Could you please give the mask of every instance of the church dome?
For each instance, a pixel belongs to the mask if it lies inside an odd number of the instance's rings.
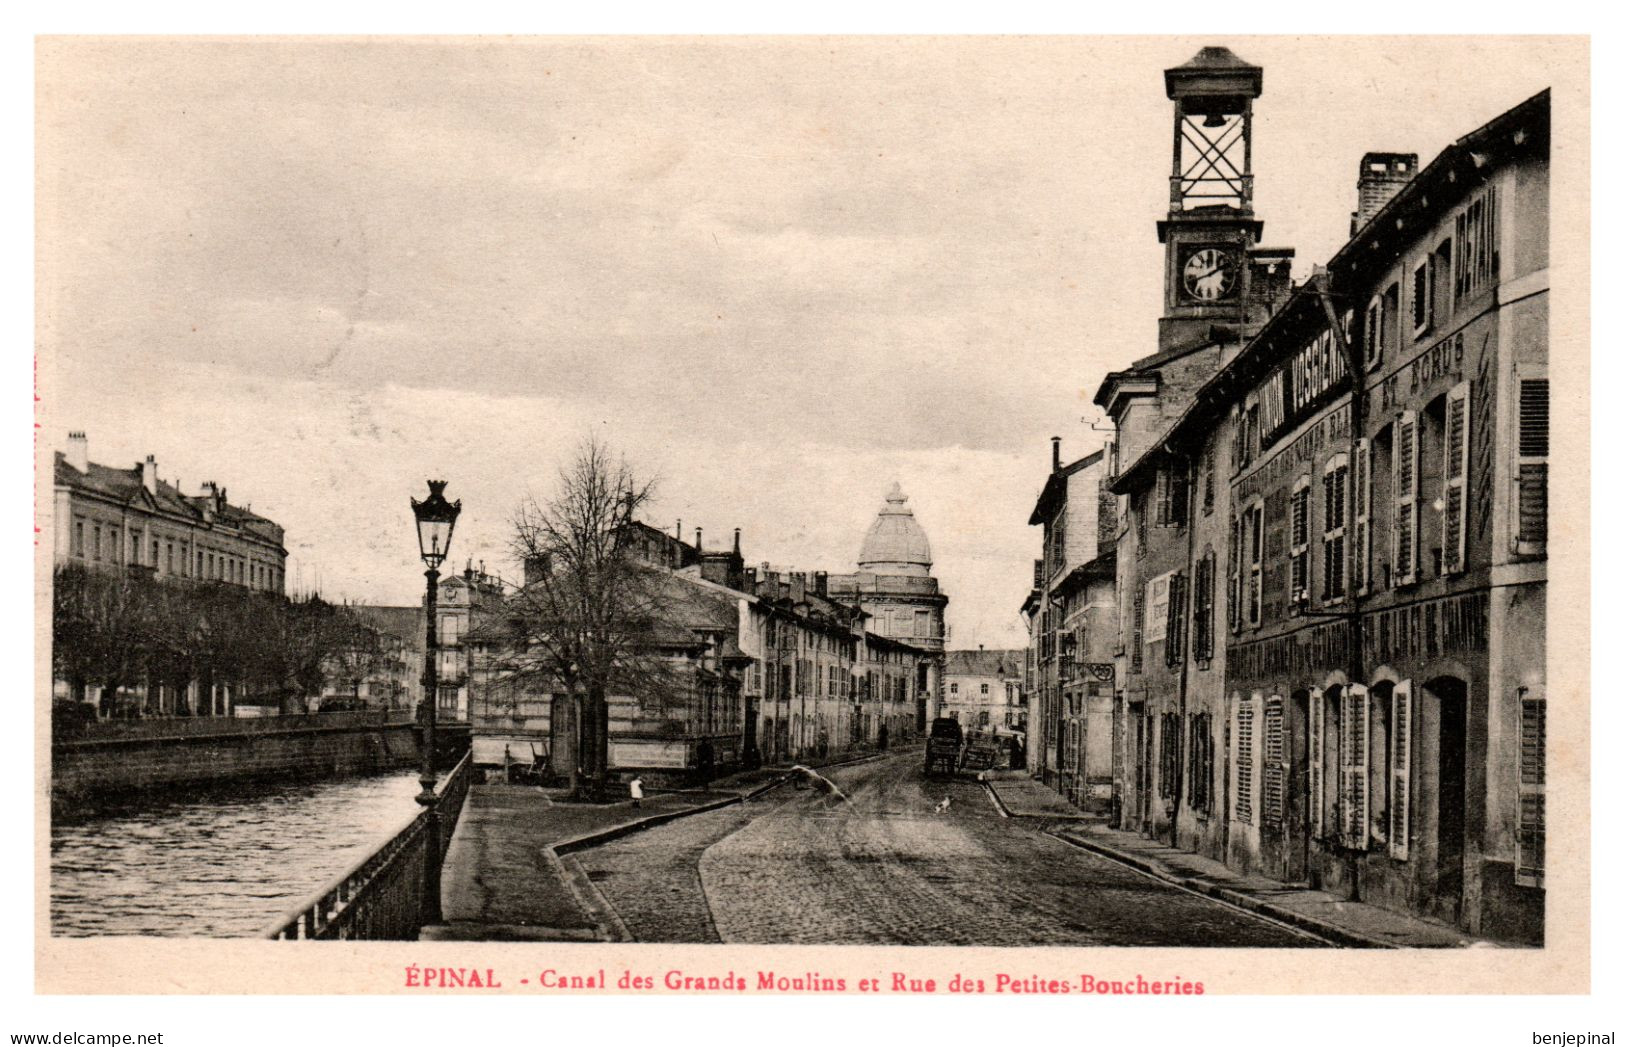
[[[894,483],[883,507],[865,536],[858,559],[859,570],[890,574],[928,575],[932,564],[932,554],[926,534],[915,519],[899,484]]]

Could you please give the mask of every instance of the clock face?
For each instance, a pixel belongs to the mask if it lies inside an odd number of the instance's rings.
[[[1187,259],[1183,268],[1182,281],[1186,294],[1201,301],[1215,301],[1228,297],[1235,288],[1237,277],[1237,270],[1234,254],[1224,248],[1209,247],[1196,250]]]

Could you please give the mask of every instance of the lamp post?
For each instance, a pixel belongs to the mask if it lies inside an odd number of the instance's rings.
[[[440,844],[434,769],[438,692],[437,590],[440,566],[447,556],[455,523],[461,508],[461,502],[449,502],[443,497],[447,481],[429,480],[430,497],[424,501],[410,500],[416,522],[421,556],[426,566],[426,639],[424,672],[423,731],[420,768],[421,790],[415,800],[430,812],[428,850],[425,865],[423,924],[438,923],[440,919]]]

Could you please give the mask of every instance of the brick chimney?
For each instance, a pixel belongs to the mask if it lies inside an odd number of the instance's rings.
[[[67,448],[65,454],[66,462],[81,473],[88,473],[89,468],[88,447],[88,440],[85,431],[73,431],[68,434]]]
[[[154,455],[149,454],[141,465],[142,485],[150,495],[156,495],[158,481],[156,464]]]
[[[828,572],[820,570],[814,573],[814,592],[821,597],[827,597],[828,593]]]
[[[1357,186],[1358,192],[1357,210],[1351,216],[1351,236],[1366,224],[1415,176],[1418,166],[1418,155],[1413,153],[1374,153],[1366,153],[1362,158]]]
[[[1061,468],[1061,442],[1062,438],[1059,436],[1052,436],[1052,472],[1059,472]]]

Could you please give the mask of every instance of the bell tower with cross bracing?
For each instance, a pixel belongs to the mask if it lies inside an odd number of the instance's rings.
[[[1247,63],[1225,47],[1210,45],[1185,64],[1164,71],[1167,95],[1174,103],[1172,157],[1168,214],[1157,226],[1159,241],[1165,245],[1165,307],[1159,326],[1159,352],[1177,351],[1205,341],[1213,324],[1245,322],[1253,277],[1251,252],[1258,241],[1264,223],[1254,216],[1252,160],[1253,101],[1262,94],[1262,69]]]

